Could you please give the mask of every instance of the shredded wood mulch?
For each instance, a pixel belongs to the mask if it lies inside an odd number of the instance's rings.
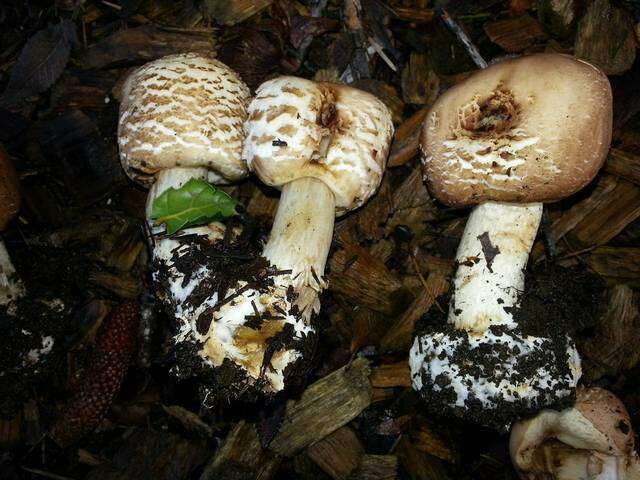
[[[508,435],[477,426],[475,422],[443,417],[425,405],[411,389],[407,359],[413,333],[446,319],[455,252],[469,211],[448,209],[431,198],[422,180],[418,148],[418,130],[437,96],[486,64],[511,56],[539,52],[562,52],[585,58],[608,74],[614,91],[614,137],[606,164],[592,184],[569,199],[545,206],[545,218],[529,262],[526,299],[519,313],[527,331],[545,331],[545,324],[572,331],[583,360],[583,384],[608,388],[624,401],[636,429],[640,427],[640,134],[640,4],[634,0],[459,0],[30,0],[0,4],[0,145],[18,171],[23,207],[1,236],[29,293],[18,303],[16,317],[0,311],[0,477],[8,479],[230,479],[449,480],[516,479],[508,453]],[[380,191],[362,208],[337,221],[327,274],[329,287],[322,297],[318,342],[305,375],[291,388],[268,401],[231,402],[221,398],[202,407],[195,379],[179,379],[169,373],[180,353],[171,350],[172,321],[156,302],[150,276],[151,265],[143,223],[146,192],[128,180],[119,165],[116,132],[121,84],[131,69],[157,57],[187,51],[213,54],[237,71],[251,88],[278,74],[349,84],[377,95],[390,109],[397,130]],[[229,273],[209,288],[225,293],[238,276],[267,266],[254,264],[275,212],[279,193],[252,178],[224,189],[246,207],[246,217],[261,227],[236,251],[199,249],[201,257]],[[121,313],[140,310],[135,321]]]

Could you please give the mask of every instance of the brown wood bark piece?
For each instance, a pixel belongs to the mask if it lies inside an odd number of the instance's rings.
[[[421,295],[417,298],[413,302],[390,328],[380,342],[380,347],[382,351],[396,350],[408,350],[411,344],[415,324],[420,317],[428,311],[439,296],[447,292],[449,288],[449,281],[444,277],[435,273],[428,276],[426,282],[428,289],[423,291]]]
[[[537,20],[528,15],[523,15],[519,17],[500,20],[487,23],[484,27],[484,31],[492,42],[498,45],[508,52],[513,53],[520,52],[531,46],[537,42],[546,38],[546,34]]]
[[[614,148],[610,150],[608,158],[605,164],[604,169],[606,172],[623,178],[640,186],[640,156],[638,155]]]
[[[388,160],[388,167],[393,167],[400,166],[406,163],[418,154],[420,134],[422,124],[428,112],[428,108],[426,107],[421,109],[400,125],[395,134]]]
[[[236,478],[253,478],[263,480],[273,479],[279,465],[280,460],[269,452],[262,449],[258,437],[255,425],[241,421],[233,427],[216,453],[201,475],[200,480],[222,480]]]
[[[574,45],[574,53],[576,57],[584,59],[598,67],[608,75],[621,74],[630,68],[634,62],[636,54],[636,42],[633,20],[627,11],[613,6],[609,0],[594,0],[589,2],[584,15],[579,22]]]
[[[283,456],[291,456],[300,450],[324,438],[356,417],[371,403],[372,389],[369,379],[370,371],[368,360],[359,358],[317,381],[307,388],[299,400],[288,402],[284,419],[278,433],[270,444],[271,450]]]
[[[637,340],[640,336],[640,297],[627,285],[615,285],[609,292],[607,308],[595,328],[595,332],[587,341],[583,342],[580,350],[583,358],[583,367],[585,378],[594,381],[605,375],[616,377],[621,373],[636,366],[640,360],[640,351],[637,347]]]
[[[401,387],[407,387],[411,386],[410,370],[408,360],[405,359],[399,362],[390,364],[383,364],[377,367],[372,370],[371,379],[372,386],[378,388]]]
[[[338,429],[334,432],[323,439],[308,447],[307,454],[319,467],[334,479],[339,480],[345,480],[359,466],[364,453],[364,449],[357,436],[351,428],[345,426]]]
[[[398,458],[394,455],[380,455],[366,454],[362,459],[361,465],[357,471],[352,477],[353,480],[393,480],[398,478]]]
[[[380,261],[371,255],[367,249],[353,244],[343,243],[330,258],[329,289],[357,305],[363,306],[387,314],[392,314],[398,311],[407,300],[408,293],[404,289],[401,280]]]

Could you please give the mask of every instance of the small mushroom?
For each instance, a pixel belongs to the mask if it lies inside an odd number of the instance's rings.
[[[4,231],[9,223],[15,216],[19,210],[20,204],[19,184],[17,176],[10,159],[7,153],[0,146],[0,232]],[[4,307],[8,307],[19,297],[24,294],[24,287],[21,281],[17,277],[15,268],[11,261],[9,254],[1,238],[0,239],[0,306]]]
[[[576,395],[576,402],[574,406],[561,411],[551,410],[544,410],[532,418],[520,421],[514,424],[510,438],[510,452],[513,463],[521,478],[531,480],[628,480],[640,478],[640,463],[634,448],[634,434],[629,416],[623,404],[615,395],[601,388],[578,388]]]
[[[416,337],[410,355],[413,386],[430,405],[502,429],[521,415],[570,399],[581,373],[579,359],[573,341],[564,333],[553,329],[541,336],[517,321],[517,313],[524,287],[525,267],[541,218],[544,202],[558,201],[578,191],[592,180],[604,162],[610,144],[612,119],[612,95],[607,77],[592,65],[569,56],[556,54],[540,54],[503,61],[480,71],[444,93],[430,110],[423,126],[421,141],[425,179],[432,194],[443,203],[455,207],[476,205],[467,222],[457,253],[457,269],[448,317],[448,325],[434,328]]]
[[[147,217],[149,221],[154,200],[169,188],[179,188],[192,179],[200,179],[217,184],[229,183],[245,177],[249,171],[241,157],[243,134],[242,125],[246,117],[246,108],[250,98],[249,90],[239,77],[225,65],[211,57],[193,53],[186,53],[167,56],[146,64],[134,71],[124,82],[118,129],[118,141],[122,166],[130,178],[145,186],[151,187],[147,200]],[[195,307],[186,308],[183,303],[195,287],[209,273],[206,265],[201,265],[194,271],[180,271],[174,264],[174,255],[181,245],[180,238],[156,237],[153,243],[154,260],[170,272],[166,285],[158,285],[159,294],[168,307],[183,324],[180,328],[184,331],[193,319]],[[225,227],[222,223],[214,222],[208,225],[185,229],[182,234],[203,236],[213,243],[224,236]],[[150,226],[153,234],[162,234],[162,227]],[[157,270],[153,276],[158,281]]]
[[[295,77],[280,77],[261,84],[249,108],[249,117],[246,123],[243,155],[252,171],[266,184],[281,189],[282,193],[271,233],[263,253],[273,274],[259,285],[242,282],[228,295],[229,301],[221,302],[211,311],[212,318],[202,339],[203,347],[216,366],[232,366],[234,373],[231,377],[238,390],[250,388],[264,394],[273,394],[285,388],[286,379],[294,376],[311,357],[317,332],[310,318],[320,308],[318,295],[325,288],[324,269],[332,239],[335,216],[344,214],[362,205],[377,190],[382,178],[393,131],[391,116],[385,105],[371,94],[346,86],[315,82]]]

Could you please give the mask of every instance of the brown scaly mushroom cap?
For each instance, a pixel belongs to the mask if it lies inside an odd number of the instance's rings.
[[[0,146],[0,231],[4,230],[8,224],[15,216],[19,210],[20,204],[19,185],[18,178],[9,157],[4,150]]]
[[[152,183],[154,175],[160,171],[176,167],[210,169],[209,182],[224,183],[240,179],[247,174],[247,168],[241,157],[243,135],[242,126],[250,96],[249,90],[236,73],[214,58],[194,53],[187,53],[168,56],[146,64],[130,75],[124,85],[118,132],[121,161],[124,169],[130,178],[149,187]]]
[[[610,143],[612,123],[612,92],[606,76],[592,65],[567,55],[555,54],[538,54],[500,62],[476,73],[440,96],[431,109],[423,126],[421,142],[425,177],[432,194],[445,204],[452,206],[466,206],[491,201],[528,203],[558,201],[578,191],[592,180],[603,163]]]
[[[319,83],[296,77],[280,77],[263,83],[257,90],[255,98],[249,108],[249,116],[245,128],[248,133],[243,154],[249,165],[262,181],[271,186],[280,187],[296,179],[311,177],[321,180],[330,188],[335,197],[337,215],[343,214],[362,205],[377,190],[384,172],[390,141],[393,134],[393,126],[388,108],[377,98],[366,92],[347,86],[328,83]]]

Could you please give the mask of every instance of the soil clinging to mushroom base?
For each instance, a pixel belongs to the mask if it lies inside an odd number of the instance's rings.
[[[519,398],[517,392],[510,391],[514,398],[506,399],[498,395],[481,400],[469,394],[461,406],[456,390],[445,375],[436,376],[435,382],[421,369],[421,387],[418,393],[432,412],[444,416],[457,416],[502,430],[515,420],[546,407],[563,408],[572,403],[574,396],[568,394],[570,387],[566,380],[572,378],[568,366],[568,348],[574,344],[566,334],[592,322],[598,314],[603,283],[599,278],[587,272],[555,266],[548,266],[528,276],[520,307],[512,312],[519,326],[507,332],[500,326],[490,327],[487,335],[494,339],[494,343],[469,348],[476,339],[446,323],[446,314],[432,308],[422,319],[421,335],[427,334],[437,350],[442,339],[447,339],[447,353],[442,360],[458,367],[461,378],[485,378],[498,384],[501,379],[518,381],[532,378],[541,369],[557,379],[551,386],[543,377],[540,382],[532,384],[536,393],[533,399]],[[519,340],[528,336],[538,337],[534,350],[523,356],[517,344]]]

